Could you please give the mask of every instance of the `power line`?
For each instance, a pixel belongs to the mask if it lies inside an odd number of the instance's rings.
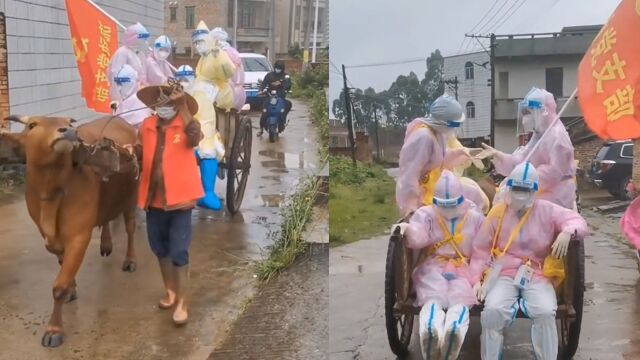
[[[507,4],[509,0],[505,0],[505,1],[493,14],[485,24],[478,29],[477,30],[478,34],[484,31],[486,31],[487,25],[489,25],[498,15]],[[469,48],[469,43],[465,49],[465,53],[467,48]]]
[[[506,10],[506,12],[499,17],[490,25],[488,27],[485,31],[489,33],[493,33],[497,28],[497,24],[507,20],[511,16],[510,12],[519,4],[520,0],[514,0],[510,7]]]
[[[495,27],[495,30],[497,30],[508,20],[521,8],[524,3],[526,3],[526,0],[522,0],[522,1],[515,9],[512,13],[505,17],[503,21],[500,24]]]
[[[466,32],[471,33],[478,27],[491,11],[500,0],[495,0],[491,6],[485,13],[483,17],[469,30]],[[467,40],[467,37],[464,37],[462,41],[458,50],[459,55],[462,49],[462,48]]]
[[[415,58],[417,59],[412,59],[397,61],[384,62],[378,63],[362,64],[356,65],[346,66],[346,68],[353,68],[374,67],[381,66],[394,65],[405,64],[409,63],[422,62],[426,62],[426,58]]]

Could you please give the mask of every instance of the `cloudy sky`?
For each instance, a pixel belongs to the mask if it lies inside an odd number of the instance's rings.
[[[471,38],[463,43],[465,33],[505,34],[560,31],[562,27],[569,26],[603,24],[618,4],[619,0],[401,0],[337,0],[330,3],[330,60],[336,67],[366,64],[417,60],[406,64],[376,67],[347,69],[347,74],[353,86],[361,88],[372,87],[378,91],[384,90],[400,75],[414,71],[422,79],[426,70],[426,59],[433,50],[438,49],[446,56],[481,49],[480,45]],[[343,79],[334,66],[330,72],[330,105],[339,95]]]

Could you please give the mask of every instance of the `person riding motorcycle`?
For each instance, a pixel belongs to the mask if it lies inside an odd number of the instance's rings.
[[[286,123],[286,118],[292,107],[292,102],[286,99],[286,94],[291,88],[291,83],[290,78],[285,71],[285,66],[283,61],[277,60],[274,66],[274,71],[268,73],[260,85],[260,93],[264,93],[266,91],[267,95],[275,90],[278,96],[282,98],[285,102],[285,110],[283,119],[283,123]],[[263,111],[260,121],[260,130],[257,136],[261,136],[266,126],[267,113]],[[264,103],[263,108],[267,108],[268,96]]]

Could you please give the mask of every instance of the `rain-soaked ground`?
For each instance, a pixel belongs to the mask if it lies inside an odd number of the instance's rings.
[[[591,227],[592,235],[585,240],[586,289],[582,330],[578,352],[574,358],[579,360],[640,359],[640,278],[635,253],[620,234],[618,223],[620,214],[606,215],[587,209],[612,199],[601,192],[591,190],[582,194],[583,214]],[[340,360],[353,359],[380,360],[395,359],[388,346],[384,317],[384,269],[388,235],[330,249],[330,359]],[[518,319],[513,327],[506,331],[504,359],[534,359],[530,341],[530,319]],[[480,328],[479,319],[472,319],[460,359],[479,359],[479,340]],[[409,359],[421,359],[416,326],[412,340]]]
[[[193,220],[194,236],[190,253],[192,300],[190,308],[190,322],[185,328],[174,328],[170,311],[159,310],[156,304],[162,294],[161,280],[157,263],[148,246],[143,215],[139,220],[136,236],[136,248],[138,257],[137,272],[125,273],[120,270],[127,245],[122,221],[114,223],[114,252],[110,257],[102,258],[99,253],[99,234],[96,230],[77,278],[78,286],[78,300],[64,306],[65,343],[57,349],[46,349],[39,346],[52,306],[51,286],[59,268],[56,258],[45,250],[43,242],[27,214],[23,197],[19,194],[0,197],[0,359],[65,359],[206,359],[255,290],[256,281],[252,273],[252,263],[263,256],[271,243],[270,232],[277,230],[280,219],[279,208],[286,194],[290,194],[303,174],[317,172],[317,137],[304,104],[294,101],[289,126],[277,143],[269,143],[265,137],[259,138],[254,135],[251,173],[240,213],[232,218],[225,214],[194,210]],[[224,194],[224,185],[219,181],[218,195]],[[253,122],[255,129],[258,120],[255,116]]]

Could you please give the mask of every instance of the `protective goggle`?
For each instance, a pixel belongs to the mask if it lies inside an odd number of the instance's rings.
[[[145,40],[149,38],[150,37],[150,33],[146,32],[148,33],[139,33],[137,36],[138,39],[142,39]]]
[[[116,77],[115,76],[114,81],[117,85],[122,85],[126,83],[130,83],[131,82],[131,78],[129,77]]]
[[[509,179],[508,181],[507,179],[507,187],[508,187],[513,191],[530,192],[534,192],[538,190],[538,184],[539,183],[526,180]]]
[[[176,77],[176,78],[187,77],[192,77],[195,75],[194,72],[195,71],[180,71],[175,73]]]
[[[171,45],[167,43],[162,43],[158,42],[154,44],[154,47],[157,49],[170,49],[171,47]]]
[[[464,198],[462,194],[456,198],[448,199],[444,199],[433,196],[433,204],[436,206],[444,208],[450,208],[455,207],[460,205],[464,202]]]
[[[450,120],[448,121],[447,122],[447,127],[452,128],[457,128],[461,126],[461,122],[456,121],[452,121]]]
[[[542,102],[541,102],[537,100],[533,100],[529,99],[531,100],[524,100],[519,103],[521,104],[519,104],[522,109],[541,109],[542,107]]]
[[[205,35],[209,33],[207,30],[203,29],[197,29],[192,32],[192,39],[194,42],[198,40],[202,40]]]

